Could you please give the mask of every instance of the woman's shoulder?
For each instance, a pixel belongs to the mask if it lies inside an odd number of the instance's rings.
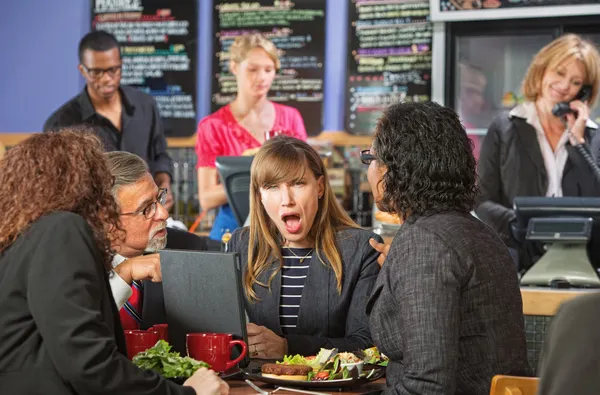
[[[226,105],[209,115],[201,119],[198,125],[198,132],[204,132],[208,131],[227,125],[227,123],[231,121],[231,113],[228,105]]]
[[[47,214],[41,217],[33,223],[32,227],[51,227],[58,226],[58,228],[65,228],[68,226],[74,226],[81,229],[90,230],[89,226],[84,218],[80,215],[76,213],[65,211],[58,211],[51,213]]]
[[[231,236],[231,244],[233,249],[238,252],[240,251],[240,248],[247,248],[249,242],[250,228],[248,227],[242,227],[244,228],[239,228],[234,231]]]
[[[92,229],[84,218],[80,215],[72,212],[64,211],[58,211],[44,215],[33,222],[26,232],[28,241],[34,239],[41,243],[52,243],[67,239],[74,242],[76,239],[92,241],[94,238]]]
[[[340,229],[336,233],[336,239],[338,243],[342,249],[351,246],[355,252],[367,247],[372,248],[369,243],[369,239],[373,238],[379,242],[383,242],[383,239],[381,237],[370,230],[358,227],[354,228],[350,227]]]
[[[494,117],[489,127],[489,131],[503,131],[508,129],[513,126],[515,122],[515,118],[519,118],[513,115],[513,112],[515,109],[508,111],[504,111]]]
[[[273,105],[276,112],[287,116],[299,116],[300,114],[299,110],[293,107],[279,103],[276,102],[272,102]]]

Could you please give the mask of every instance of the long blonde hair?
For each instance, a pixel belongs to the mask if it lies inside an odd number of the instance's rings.
[[[598,96],[600,75],[600,54],[594,44],[574,34],[565,34],[554,40],[545,46],[536,54],[529,67],[522,83],[522,89],[524,97],[529,101],[535,101],[541,92],[542,82],[547,69],[555,70],[566,62],[575,59],[581,61],[584,66],[586,73],[584,85],[591,85],[592,91],[588,101],[590,107],[592,108]]]
[[[268,215],[261,201],[260,188],[270,184],[277,184],[301,179],[306,171],[311,171],[316,178],[323,177],[324,191],[312,226],[307,237],[315,241],[315,252],[322,264],[326,264],[321,251],[335,273],[337,281],[337,289],[340,293],[343,279],[341,254],[336,243],[336,232],[341,229],[358,227],[339,204],[330,186],[326,169],[317,152],[305,142],[288,136],[279,136],[265,142],[255,157],[251,169],[250,202],[250,221],[247,271],[244,277],[244,288],[249,300],[259,300],[253,288],[254,283],[269,288],[276,272],[270,276],[267,284],[261,282],[257,279],[267,268],[274,264],[279,263],[278,270],[281,270],[282,262],[280,247],[285,241]]]

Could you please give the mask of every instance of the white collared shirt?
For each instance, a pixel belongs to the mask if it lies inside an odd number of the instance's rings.
[[[130,285],[124,280],[115,272],[111,271],[109,274],[109,281],[114,300],[116,304],[118,309],[121,309],[126,302],[131,296],[133,292]],[[121,255],[115,254],[112,261],[113,268],[117,266],[127,259]]]
[[[509,112],[509,116],[522,118],[535,129],[538,142],[544,162],[548,178],[548,185],[545,196],[550,197],[563,197],[562,184],[562,180],[564,169],[568,156],[568,152],[566,148],[566,144],[568,140],[568,134],[566,129],[557,143],[554,152],[546,136],[539,120],[535,103],[531,102],[526,102],[517,106]]]

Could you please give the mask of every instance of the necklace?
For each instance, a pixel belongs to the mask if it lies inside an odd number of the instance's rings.
[[[303,263],[306,258],[314,251],[314,248],[310,248],[312,249],[303,257],[298,256],[290,247],[286,247],[294,256],[300,259],[299,263]]]

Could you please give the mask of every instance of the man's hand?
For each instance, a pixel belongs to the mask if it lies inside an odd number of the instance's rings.
[[[164,206],[167,211],[170,212],[173,206],[174,202],[171,185],[171,179],[168,173],[164,172],[158,172],[154,178],[156,183],[159,188],[163,188],[167,190],[166,202]]]
[[[379,242],[372,238],[369,240],[369,244],[376,250],[380,253],[380,254],[377,260],[377,261],[381,268],[389,252],[390,246],[390,244],[379,243]]]
[[[140,281],[145,280],[150,280],[153,282],[161,282],[162,279],[159,253],[154,253],[156,254],[144,255],[128,259],[115,267],[114,270],[123,280],[129,284],[134,280]]]
[[[264,326],[259,326],[252,323],[247,324],[248,346],[248,350],[250,358],[271,359],[282,359],[287,354],[288,348],[287,339],[276,334]]]

